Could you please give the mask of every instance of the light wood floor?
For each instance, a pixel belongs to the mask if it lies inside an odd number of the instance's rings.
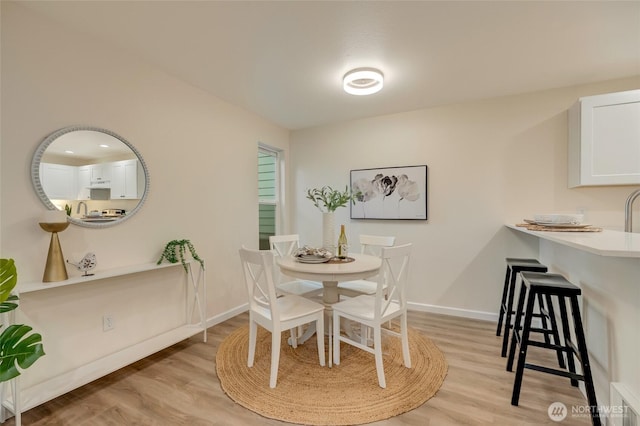
[[[263,418],[231,401],[221,390],[215,371],[215,356],[218,345],[233,329],[248,322],[248,316],[243,314],[209,329],[207,344],[196,337],[177,344],[161,352],[24,413],[22,418],[24,425],[190,425],[289,425],[284,423]],[[506,360],[499,355],[501,338],[495,336],[495,323],[424,313],[412,312],[409,319],[410,325],[433,339],[445,354],[449,367],[447,378],[437,394],[419,408],[375,425],[434,425],[439,426],[456,425],[589,425],[591,420],[570,415],[560,423],[551,422],[546,411],[552,402],[560,401],[570,408],[587,404],[580,392],[569,384],[568,379],[528,370],[525,373],[519,407],[510,406],[510,400],[514,373],[505,372]],[[543,360],[554,366],[554,359],[538,348],[532,348],[527,361]],[[11,418],[4,425],[13,426],[15,422]]]

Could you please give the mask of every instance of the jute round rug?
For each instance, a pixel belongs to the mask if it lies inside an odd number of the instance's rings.
[[[235,402],[265,417],[292,423],[310,425],[351,425],[368,423],[389,418],[414,409],[436,394],[446,376],[448,366],[443,354],[431,340],[418,332],[409,328],[410,349],[412,368],[404,368],[400,339],[391,337],[383,338],[384,366],[387,386],[385,390],[379,387],[373,355],[344,343],[341,347],[341,363],[330,368],[319,366],[315,336],[295,349],[286,344],[288,333],[283,333],[277,387],[273,389],[269,388],[271,337],[270,333],[259,327],[254,367],[247,368],[248,342],[248,325],[240,328],[225,338],[216,353],[216,369],[223,390]]]

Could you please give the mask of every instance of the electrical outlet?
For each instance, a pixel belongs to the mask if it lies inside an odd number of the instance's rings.
[[[115,325],[115,323],[114,318],[112,314],[105,314],[103,317],[103,331],[105,332],[114,329]]]

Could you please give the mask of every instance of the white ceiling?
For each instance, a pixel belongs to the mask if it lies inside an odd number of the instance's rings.
[[[403,2],[393,1],[257,1],[88,1],[82,2],[31,1],[18,4],[47,15],[81,31],[125,48],[177,77],[229,102],[247,109],[289,129],[297,129],[341,121],[460,102],[625,77],[640,74],[640,1],[550,1],[546,2],[424,1]],[[377,94],[363,98],[345,94],[341,87],[341,78],[350,68],[377,67],[385,73],[385,88]]]

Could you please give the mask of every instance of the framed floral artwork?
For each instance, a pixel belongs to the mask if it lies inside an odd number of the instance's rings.
[[[391,167],[368,169],[350,170],[350,183],[352,192],[355,196],[355,203],[351,205],[351,219],[382,219],[427,220],[427,166],[423,165],[413,166]]]

